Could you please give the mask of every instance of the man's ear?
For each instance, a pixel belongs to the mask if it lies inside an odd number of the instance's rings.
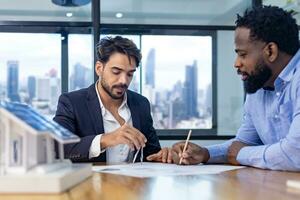
[[[103,63],[99,61],[97,61],[95,65],[95,70],[96,74],[100,77],[102,74],[104,67]]]
[[[279,51],[278,48],[277,44],[273,42],[269,42],[271,43],[268,43],[264,49],[265,53],[266,56],[268,61],[272,63],[273,62],[277,59]]]

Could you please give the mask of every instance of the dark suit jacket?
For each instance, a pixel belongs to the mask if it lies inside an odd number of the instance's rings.
[[[92,141],[96,135],[104,133],[103,121],[99,102],[94,83],[90,87],[72,92],[63,94],[60,96],[54,121],[55,121],[72,132],[80,137],[81,141],[78,143],[65,145],[65,157],[70,159],[74,162],[99,162],[97,161],[106,162],[106,153],[102,153],[99,157],[89,159],[89,149]],[[133,126],[142,132],[147,139],[147,142],[143,152],[145,158],[149,155],[157,152],[161,149],[157,135],[153,126],[153,121],[150,112],[150,105],[148,100],[144,97],[134,92],[127,90],[127,103],[131,112]]]

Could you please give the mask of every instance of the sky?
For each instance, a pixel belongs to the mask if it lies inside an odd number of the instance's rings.
[[[0,82],[6,81],[7,77],[7,60],[15,60],[19,61],[19,75],[21,83],[28,80],[23,80],[31,75],[38,76],[43,76],[52,68],[56,68],[59,77],[61,73],[60,67],[61,65],[61,55],[60,51],[61,47],[61,38],[59,34],[35,34],[21,33],[23,34],[15,33],[0,33]]]
[[[211,83],[212,79],[212,38],[209,36],[151,36],[147,35],[142,37],[142,45],[143,49],[142,53],[144,57],[143,62],[143,66],[145,66],[146,60],[148,53],[151,48],[155,48],[156,58],[155,71],[156,83],[160,85],[160,88],[165,89],[170,89],[179,79],[183,83],[185,79],[185,69],[186,65],[192,65],[195,59],[197,61],[198,73],[198,87],[205,89],[207,85]]]
[[[209,36],[162,36],[144,35],[142,38],[142,52],[143,56],[142,63],[142,69],[145,65],[148,53],[151,48],[156,48],[155,68],[156,66],[155,79],[156,85],[161,89],[171,89],[178,80],[184,81],[185,77],[185,65],[192,65],[194,60],[197,60],[198,72],[198,88],[205,89],[211,83],[212,65],[212,38]],[[55,68],[58,72],[58,76],[61,76],[61,38],[60,34],[22,33],[0,33],[0,83],[5,82],[7,77],[7,60],[19,60],[19,75],[21,84],[26,84],[28,76],[32,75],[37,76],[44,76],[51,68]],[[69,66],[73,66],[78,62],[89,68],[93,69],[92,59],[93,53],[92,46],[92,39],[91,35],[83,35],[73,34],[69,36]],[[140,41],[138,36],[126,36],[134,41],[139,48],[140,46]],[[73,71],[73,67],[69,67],[69,77]],[[138,70],[135,78],[139,78]]]

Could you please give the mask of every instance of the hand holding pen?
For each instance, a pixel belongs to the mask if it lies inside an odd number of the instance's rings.
[[[189,141],[191,134],[192,130],[189,130],[189,131],[185,144],[183,149],[182,154],[184,154],[187,148],[187,145]],[[181,166],[183,158],[181,155],[179,163]]]
[[[132,150],[137,149],[144,147],[147,141],[147,139],[139,130],[132,126],[128,124],[124,123],[121,127],[112,132],[105,134],[102,135],[101,142],[101,149],[103,149],[121,144],[127,144]]]
[[[173,159],[174,163],[179,164],[185,165],[189,165],[203,163],[207,162],[209,159],[209,153],[207,149],[203,147],[201,147],[193,143],[189,142],[189,137],[191,130],[188,135],[187,140],[184,142],[179,142],[173,145],[172,149],[173,151]]]

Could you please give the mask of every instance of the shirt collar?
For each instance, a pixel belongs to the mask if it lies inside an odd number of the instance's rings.
[[[96,91],[100,106],[102,113],[103,117],[105,115],[107,111],[106,110],[106,109],[103,104],[102,99],[101,101],[100,95],[98,90],[97,85],[99,81],[98,80],[95,84],[95,87]],[[119,108],[117,109],[120,109],[124,107],[125,106],[127,106],[127,93],[125,92],[122,103],[121,104]]]
[[[280,87],[280,85],[281,85],[287,82],[290,82],[293,77],[293,76],[299,65],[298,64],[300,61],[300,50],[297,51],[297,52],[292,58],[276,79],[274,83],[275,88]]]

